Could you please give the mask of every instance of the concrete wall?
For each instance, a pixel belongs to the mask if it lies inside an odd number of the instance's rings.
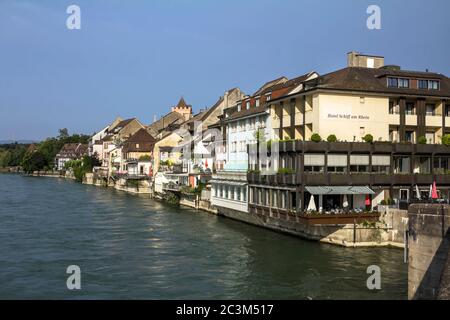
[[[361,247],[390,246],[403,248],[403,237],[405,226],[405,222],[401,222],[407,215],[406,211],[392,211],[381,214],[380,222],[374,227],[369,226],[348,224],[349,225],[314,225],[301,223],[297,217],[289,216],[285,217],[275,216],[269,217],[245,212],[241,212],[227,208],[219,207],[217,214],[247,223],[307,239],[312,240],[349,247]],[[399,228],[399,230],[391,229],[394,227]]]
[[[449,263],[450,237],[449,233],[450,221],[450,206],[446,205],[432,204],[412,204],[409,209],[409,229],[408,252],[409,267],[408,272],[408,299],[450,299],[449,291],[450,278]]]

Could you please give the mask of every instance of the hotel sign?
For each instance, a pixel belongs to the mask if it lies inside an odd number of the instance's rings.
[[[370,117],[366,115],[360,115],[346,114],[328,113],[327,119],[334,119],[355,120],[370,120]]]

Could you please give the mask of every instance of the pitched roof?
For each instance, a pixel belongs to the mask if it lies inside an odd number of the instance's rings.
[[[267,89],[271,87],[276,85],[281,84],[288,81],[288,80],[289,79],[284,76],[278,78],[267,82],[256,91],[253,95],[253,96],[257,96],[267,91]]]
[[[266,93],[272,92],[276,92],[277,96],[287,94],[288,92],[307,80],[312,74],[312,72],[310,72],[289,80],[286,77],[282,77],[275,80],[270,81],[263,85],[252,97],[260,96]],[[227,118],[226,117],[225,121],[229,121],[258,114],[265,112],[266,106],[263,104],[258,107],[251,107],[248,109],[242,109],[241,111],[235,112]]]
[[[176,108],[191,108],[192,106],[187,104],[185,101],[183,97],[181,97],[178,103],[175,107]]]
[[[345,90],[381,93],[406,95],[437,96],[441,96],[450,97],[450,79],[443,75],[436,73],[398,70],[394,70],[383,68],[378,69],[358,67],[348,67],[320,76],[307,82],[305,89],[322,89]],[[401,77],[419,79],[431,79],[440,80],[440,90],[434,90],[407,88],[395,88],[387,87],[386,76]]]
[[[236,112],[231,115],[227,118],[225,120],[226,122],[238,119],[266,112],[266,107],[265,105],[261,105],[258,107],[253,107],[248,109],[244,109],[238,112]]]
[[[59,152],[56,156],[56,157],[63,158],[79,158],[87,154],[89,148],[88,144],[74,143],[65,143]]]
[[[155,142],[156,140],[152,135],[148,133],[146,129],[142,128],[141,128],[134,134],[127,139],[126,142],[138,143],[149,142]]]
[[[184,119],[183,115],[177,112],[173,111],[172,111],[153,123],[148,126],[147,129],[149,133],[153,136],[156,136],[162,131],[168,127],[174,124],[178,124],[183,123]]]
[[[156,139],[151,135],[147,131],[147,129],[140,129],[126,141],[123,146],[123,153],[134,152],[152,152]]]

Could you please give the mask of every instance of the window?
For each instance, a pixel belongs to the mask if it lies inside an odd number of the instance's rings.
[[[426,107],[426,115],[429,116],[435,116],[435,112],[436,106],[433,104],[427,104]]]
[[[360,97],[360,104],[365,104],[365,97]]]
[[[414,131],[406,131],[405,134],[405,140],[408,142],[414,143]]]
[[[246,101],[246,109],[248,110],[250,107],[250,101]]]
[[[373,155],[372,158],[372,172],[375,173],[383,173],[387,174],[390,173],[390,166],[391,160],[389,155]]]
[[[411,164],[411,160],[410,157],[404,156],[397,156],[399,157],[394,157],[394,172],[395,174],[404,173],[410,173]]]
[[[431,90],[439,90],[439,81],[434,80],[430,80],[429,82],[428,80],[428,89]]]
[[[258,97],[255,101],[255,106],[258,107],[260,106],[260,100]]]
[[[416,167],[414,171],[416,173],[425,174],[429,174],[431,171],[431,158],[429,157],[418,157],[416,160]]]
[[[266,94],[266,101],[270,101],[271,99],[271,93],[267,93],[269,94]]]
[[[364,172],[368,172],[369,170],[369,155],[351,155],[350,158],[350,172],[355,173]]]
[[[398,87],[398,79],[396,78],[388,78],[388,87],[396,87],[394,88]]]
[[[428,89],[428,81],[426,80],[419,80],[418,85],[419,89]]]
[[[445,116],[450,117],[450,104],[446,104],[445,107]]]
[[[389,114],[399,114],[399,107],[397,103],[395,102],[397,101],[390,101],[389,104]]]
[[[435,142],[435,136],[434,132],[426,132],[425,136],[428,144],[434,144]]]
[[[347,155],[329,154],[328,157],[328,163],[327,170],[328,172],[343,173],[347,171]]]
[[[408,115],[414,115],[415,113],[415,107],[414,103],[409,102],[407,103],[406,104],[405,113]]]
[[[305,154],[304,157],[304,171],[307,172],[324,172],[325,155],[321,154]]]
[[[398,78],[398,87],[401,88],[409,88],[409,79],[400,78],[399,80]]]
[[[434,160],[434,166],[433,164],[435,174],[445,174],[449,172],[450,168],[450,158],[448,157],[435,157]]]
[[[138,148],[140,147],[138,143],[136,145],[136,149],[140,149]]]
[[[389,132],[389,136],[390,142],[398,142],[398,131],[396,130],[390,130]]]

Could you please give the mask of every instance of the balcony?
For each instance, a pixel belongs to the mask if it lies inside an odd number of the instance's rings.
[[[350,177],[348,174],[342,173],[329,173],[328,176],[329,181],[329,185],[350,185]]]
[[[435,127],[441,127],[442,125],[442,116],[440,115],[426,115],[426,126]]]
[[[394,152],[397,153],[412,153],[413,149],[413,144],[409,143],[398,143],[394,144]]]
[[[393,149],[393,144],[389,142],[377,142],[373,143],[373,152],[376,153],[391,153]]]
[[[351,144],[351,150],[354,152],[369,153],[371,150],[372,146],[370,143],[362,142],[356,142]]]
[[[417,144],[416,147],[416,153],[419,153],[430,154],[434,152],[436,148],[436,146],[431,144]]]

